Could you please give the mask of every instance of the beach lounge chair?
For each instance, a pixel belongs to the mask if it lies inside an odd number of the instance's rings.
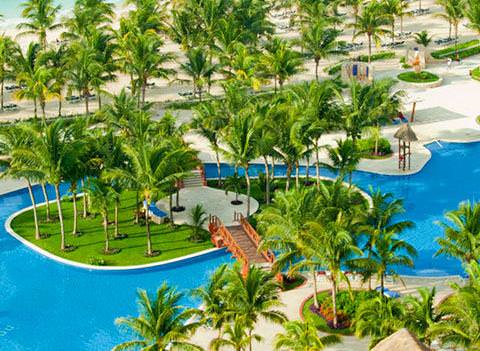
[[[155,204],[151,204],[149,208],[149,213],[151,221],[157,224],[161,224],[165,223],[165,222],[168,217],[167,213],[164,212],[158,208]]]
[[[400,297],[400,294],[397,292],[389,289],[385,287],[383,295],[386,297],[395,299]],[[379,292],[381,291],[381,287],[379,285],[375,290]]]

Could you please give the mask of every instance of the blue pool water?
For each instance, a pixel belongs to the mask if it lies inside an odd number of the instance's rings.
[[[183,291],[202,285],[210,272],[224,262],[231,262],[230,255],[223,250],[184,262],[146,270],[126,272],[102,272],[79,269],[54,262],[35,253],[6,233],[4,224],[9,215],[18,210],[30,205],[27,191],[19,191],[0,197],[0,351],[60,351],[64,350],[77,351],[107,351],[125,338],[114,324],[114,319],[119,316],[136,315],[135,295],[138,287],[153,291],[165,281]],[[184,298],[183,304],[194,304],[189,298]],[[37,188],[37,196],[41,196]]]
[[[433,256],[438,248],[435,238],[443,234],[442,230],[435,222],[442,219],[445,211],[457,208],[459,202],[466,200],[480,200],[479,178],[480,174],[480,143],[472,143],[464,144],[443,142],[428,144],[428,148],[432,153],[432,158],[421,172],[408,176],[386,176],[363,172],[355,172],[353,178],[354,183],[362,189],[368,192],[370,186],[392,193],[398,198],[403,198],[406,211],[404,217],[414,222],[416,227],[404,233],[403,238],[415,246],[418,252],[414,269],[399,269],[402,274],[416,275],[441,276],[462,273],[462,268],[456,260]],[[206,169],[207,177],[214,178],[217,174],[216,164],[207,164]],[[251,166],[251,173],[254,177],[259,172],[264,172],[264,166],[259,164]],[[222,175],[233,175],[233,168],[227,165],[222,165]],[[285,175],[285,166],[275,166],[275,172],[278,176]],[[330,172],[322,169],[322,176],[335,176]],[[309,174],[314,175],[315,171],[312,166]],[[301,168],[301,174],[305,174],[305,168]]]
[[[59,351],[63,350],[78,351],[106,351],[126,337],[112,324],[116,317],[136,314],[135,295],[137,287],[152,291],[165,281],[183,291],[197,286],[204,282],[209,273],[223,262],[231,262],[230,255],[223,251],[216,252],[200,258],[159,268],[126,272],[101,272],[79,269],[54,262],[35,253],[8,235],[4,229],[4,224],[9,215],[18,210],[30,205],[27,191],[21,190],[0,197],[0,351]],[[441,219],[445,210],[456,208],[459,202],[467,199],[474,200],[480,197],[478,183],[480,143],[463,144],[444,143],[428,145],[433,154],[432,159],[420,173],[410,176],[383,176],[362,172],[355,172],[354,182],[367,192],[370,185],[381,188],[385,192],[391,192],[405,200],[406,217],[417,224],[416,228],[405,233],[405,238],[416,246],[419,253],[414,270],[402,270],[402,273],[435,276],[461,273],[461,268],[456,261],[443,258],[431,258],[437,247],[434,239],[443,233],[433,222]],[[216,166],[208,163],[206,170],[209,177],[216,176]],[[263,169],[262,165],[251,167],[253,176]],[[234,171],[225,164],[221,170],[225,175]],[[286,169],[276,166],[276,174],[283,175]],[[193,306],[193,301],[186,297],[182,303]],[[322,170],[323,175],[334,175]],[[41,198],[40,192],[36,189],[37,196]]]

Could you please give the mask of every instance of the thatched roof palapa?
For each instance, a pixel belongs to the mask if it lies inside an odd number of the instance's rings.
[[[418,139],[415,133],[408,123],[407,123],[405,124],[404,124],[395,132],[394,137],[395,138],[405,142],[413,142],[418,140]]]
[[[419,341],[414,335],[410,333],[407,329],[404,328],[386,338],[376,345],[371,351],[427,351],[431,351],[428,347]]]

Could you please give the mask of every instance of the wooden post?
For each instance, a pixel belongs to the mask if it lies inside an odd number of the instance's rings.
[[[417,102],[415,100],[413,103],[411,116],[410,121],[412,124],[414,121],[414,119],[416,110],[416,106]]]

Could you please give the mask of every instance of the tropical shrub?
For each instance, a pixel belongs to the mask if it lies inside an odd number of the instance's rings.
[[[357,142],[357,146],[359,150],[359,152],[368,156],[373,154],[375,150],[375,140],[372,138],[368,138],[366,139],[362,139]],[[392,153],[390,142],[386,139],[381,137],[378,141],[378,147],[377,154],[380,155],[388,155]]]

